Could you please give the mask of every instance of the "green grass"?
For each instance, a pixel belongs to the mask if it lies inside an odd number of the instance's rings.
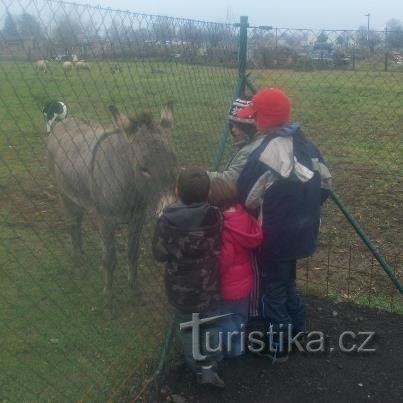
[[[0,62],[0,263],[1,270],[0,349],[0,400],[11,401],[49,400],[60,401],[83,399],[90,401],[113,399],[127,387],[126,378],[133,372],[132,381],[140,385],[153,369],[148,364],[156,361],[169,317],[163,290],[162,271],[150,258],[149,247],[150,228],[144,234],[138,284],[144,289],[147,302],[131,306],[126,283],[124,233],[119,234],[119,262],[115,284],[118,318],[110,323],[102,318],[102,275],[99,271],[101,253],[96,229],[91,216],[85,219],[86,274],[78,275],[70,271],[70,245],[66,235],[64,220],[46,169],[45,153],[46,137],[41,108],[48,98],[63,99],[73,116],[94,119],[108,125],[111,119],[107,107],[112,103],[128,113],[150,110],[156,117],[162,103],[171,98],[175,100],[175,125],[173,141],[182,165],[211,165],[237,75],[236,70],[204,66],[193,66],[170,63],[151,63],[134,61],[122,64],[123,74],[110,75],[108,63],[93,63],[91,72],[71,72],[66,78],[60,65],[51,62],[49,75],[34,73],[31,64],[20,62]],[[374,238],[393,255],[401,238],[399,198],[395,192],[403,160],[402,110],[403,80],[400,74],[383,73],[259,71],[251,75],[259,85],[276,85],[286,88],[293,100],[294,117],[319,145],[332,167],[337,188]],[[329,212],[322,236],[345,237],[344,224]],[[381,287],[372,300],[374,306],[388,307]],[[331,289],[340,292],[340,286],[335,279]],[[396,196],[383,198],[388,193]]]

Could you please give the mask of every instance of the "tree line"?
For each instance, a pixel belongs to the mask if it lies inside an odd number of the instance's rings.
[[[178,52],[184,49],[193,54],[201,51],[211,52],[215,49],[221,51],[227,49],[232,55],[237,46],[238,38],[238,30],[229,25],[203,23],[190,20],[179,20],[162,17],[129,20],[112,18],[106,23],[103,18],[83,20],[64,15],[53,19],[42,19],[26,12],[16,15],[7,12],[1,32],[2,41],[34,38],[39,47],[46,49],[57,49],[67,54],[71,53],[75,48],[84,47],[97,42],[109,43],[114,52],[119,48],[129,54],[141,51],[146,52],[161,52],[161,48],[172,48]],[[282,31],[279,38],[275,29],[268,32],[256,30],[253,35],[253,43],[257,46],[282,46],[293,50],[310,47],[314,50],[326,52],[343,48],[354,47],[360,49],[369,49],[372,55],[379,47],[394,50],[403,50],[403,26],[401,21],[397,19],[392,19],[387,22],[384,31],[368,31],[367,26],[361,26],[355,31],[341,31],[337,32],[323,31],[316,35],[315,40],[310,42],[308,30]]]

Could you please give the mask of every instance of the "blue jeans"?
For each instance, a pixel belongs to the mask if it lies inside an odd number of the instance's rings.
[[[248,321],[249,305],[249,297],[237,300],[222,300],[221,305],[221,313],[222,315],[230,313],[231,314],[221,319],[221,325],[223,352],[225,357],[236,357],[242,355],[245,351],[246,326]]]
[[[273,330],[273,344],[279,351],[283,351],[287,348],[289,324],[293,334],[305,330],[305,306],[296,289],[296,260],[288,261],[266,261],[263,267],[262,274],[262,314],[265,324],[266,331]],[[280,342],[281,336],[284,341],[283,347]]]

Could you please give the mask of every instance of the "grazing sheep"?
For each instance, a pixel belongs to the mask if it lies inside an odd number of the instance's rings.
[[[161,120],[159,125],[154,124],[148,114],[132,118],[121,115],[115,107],[110,107],[117,128],[105,130],[101,125],[68,118],[56,124],[48,138],[48,161],[50,173],[61,196],[68,223],[73,246],[73,261],[75,269],[80,269],[82,261],[81,224],[84,210],[90,209],[95,212],[103,247],[104,292],[105,314],[110,318],[113,314],[113,299],[112,292],[113,274],[116,264],[115,231],[120,224],[128,224],[128,277],[130,289],[134,290],[136,265],[139,253],[139,242],[148,207],[154,210],[162,195],[166,195],[174,190],[176,174],[177,160],[168,143],[167,131],[173,124],[172,104],[168,104],[161,109]]]
[[[75,63],[75,66],[77,70],[85,70],[90,71],[90,67],[89,63],[88,63],[84,61],[79,61]]]
[[[122,72],[122,68],[119,64],[115,64],[110,67],[110,69],[112,74],[120,73]]]
[[[70,71],[72,71],[73,67],[73,63],[69,61],[65,61],[65,63],[64,61],[62,65],[64,72],[65,73],[66,73]]]
[[[37,71],[42,71],[43,73],[47,73],[48,71],[48,62],[46,59],[42,59],[37,61],[34,63],[34,69]]]

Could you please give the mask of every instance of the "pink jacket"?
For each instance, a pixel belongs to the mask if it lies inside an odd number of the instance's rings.
[[[251,256],[251,252],[261,244],[263,236],[262,228],[256,219],[247,212],[241,205],[238,204],[222,212],[223,214],[222,244],[219,258],[220,280],[221,298],[232,300],[244,298],[250,294],[253,282],[253,275]]]

